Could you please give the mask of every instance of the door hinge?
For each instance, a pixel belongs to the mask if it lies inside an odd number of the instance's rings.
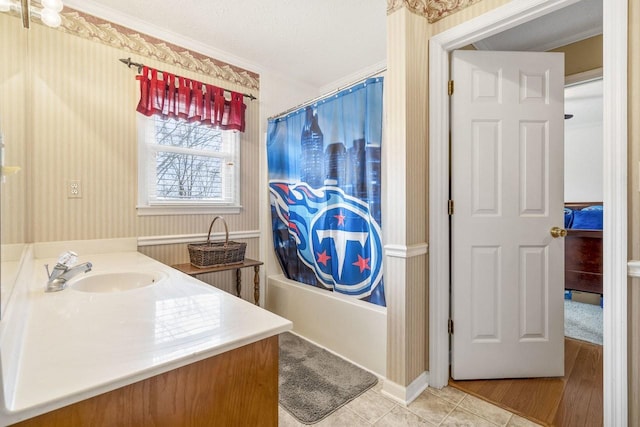
[[[450,215],[450,216],[454,214],[454,201],[452,200],[448,200],[448,215]]]
[[[451,96],[454,92],[454,82],[453,80],[449,80],[448,83],[448,95]]]
[[[450,317],[448,320],[448,334],[452,335],[454,332],[454,326],[453,321]]]

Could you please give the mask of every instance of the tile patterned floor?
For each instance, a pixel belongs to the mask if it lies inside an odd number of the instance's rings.
[[[438,389],[428,388],[419,397],[406,407],[386,397],[381,394],[382,385],[380,381],[376,386],[315,425],[319,427],[365,427],[369,426],[384,427],[400,426],[404,427],[421,426],[454,426],[493,427],[497,426],[520,427],[529,427],[538,425],[498,407],[453,388],[449,387]],[[305,427],[283,409],[279,407],[279,427]]]

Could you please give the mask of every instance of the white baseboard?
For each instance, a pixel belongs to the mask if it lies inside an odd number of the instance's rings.
[[[387,379],[384,382],[382,389],[382,394],[400,403],[405,406],[409,405],[414,400],[429,386],[429,374],[425,371],[407,386],[402,386]]]

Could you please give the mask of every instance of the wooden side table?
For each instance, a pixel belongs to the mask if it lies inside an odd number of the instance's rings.
[[[193,277],[195,277],[201,274],[226,271],[235,269],[236,273],[236,295],[240,298],[242,289],[241,276],[241,269],[250,267],[254,267],[254,304],[259,305],[260,290],[259,286],[260,282],[259,273],[260,266],[264,263],[261,261],[244,258],[246,259],[241,263],[200,268],[194,266],[189,263],[173,265],[171,266],[180,271]]]

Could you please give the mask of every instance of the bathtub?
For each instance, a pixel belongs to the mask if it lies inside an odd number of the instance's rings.
[[[351,298],[332,292],[322,290],[290,280],[281,274],[268,276],[267,281],[265,308],[293,322],[293,331],[303,337],[382,377],[386,377],[386,361],[387,331],[386,308]]]

